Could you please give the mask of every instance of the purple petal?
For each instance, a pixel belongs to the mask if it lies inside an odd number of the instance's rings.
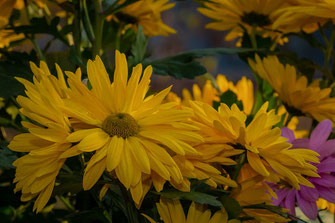
[[[297,192],[297,202],[299,207],[306,216],[311,219],[314,220],[317,218],[318,210],[317,206],[316,205],[316,201],[312,202],[304,199],[300,196],[299,192]]]
[[[272,201],[273,205],[278,206],[279,206],[281,202],[285,199],[289,191],[289,189],[280,189],[276,191],[276,192],[278,199],[274,199],[273,197]]]
[[[321,186],[317,186],[318,192],[319,190],[320,197],[332,203],[335,203],[335,195],[334,190],[331,189],[326,187]]]
[[[296,189],[291,189],[287,195],[285,201],[284,200],[284,205],[283,207],[288,209],[290,210],[289,213],[293,215],[297,215],[295,213],[295,201]]]
[[[309,142],[310,140],[306,138],[301,138],[303,139],[297,139],[293,141],[292,140],[292,145],[294,145],[290,148],[294,149],[297,148],[301,148],[310,149],[309,144]]]
[[[313,131],[310,137],[310,147],[313,148],[317,148],[323,143],[327,140],[332,130],[332,122],[329,120],[323,120],[323,121],[319,123]]]
[[[295,137],[294,134],[292,130],[286,127],[282,127],[284,128],[281,128],[281,136],[287,138],[289,143],[291,143],[294,139],[295,141]]]
[[[319,193],[317,189],[316,188],[312,188],[302,185],[301,186],[301,190],[300,188],[299,194],[303,199],[308,201],[311,202],[315,202],[317,201],[319,197]]]
[[[325,173],[318,174],[320,175],[320,178],[316,179],[313,180],[313,183],[326,187],[334,188],[333,191],[335,194],[335,176]]]
[[[333,156],[331,156],[327,158],[322,160],[321,163],[316,165],[318,169],[318,173],[329,172],[335,172],[335,157]]]
[[[333,140],[329,140],[324,143],[320,146],[319,145],[318,149],[315,151],[319,153],[321,157],[320,158],[321,160],[326,157],[332,155],[335,151],[335,139],[331,139]]]

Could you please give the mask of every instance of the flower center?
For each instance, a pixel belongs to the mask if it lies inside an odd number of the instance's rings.
[[[136,135],[139,131],[139,127],[136,121],[133,117],[128,114],[124,113],[116,113],[118,114],[113,114],[108,116],[104,121],[102,124],[102,129],[111,136],[115,136],[115,135],[120,137],[125,138]]]
[[[248,13],[244,13],[242,17],[241,18],[242,21],[247,24],[251,26],[255,25],[261,27],[266,26],[271,24],[271,22],[268,16],[266,15],[257,13],[253,11],[252,11]]]

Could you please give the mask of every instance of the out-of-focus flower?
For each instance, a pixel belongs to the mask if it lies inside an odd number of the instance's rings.
[[[265,37],[270,37],[280,43],[284,43],[288,39],[281,39],[282,33],[272,29],[272,26],[279,16],[277,11],[290,5],[288,1],[266,0],[254,0],[250,1],[238,0],[214,0],[209,2],[204,3],[205,7],[198,9],[201,13],[215,20],[215,21],[206,25],[206,28],[224,31],[229,31],[225,38],[228,42],[242,36],[245,29],[250,34],[255,31]]]
[[[325,23],[331,19],[334,23],[335,15],[335,5],[334,1],[330,0],[293,0],[293,5],[287,8],[278,10],[276,14],[280,15],[278,19],[274,22],[273,27],[275,29],[285,30],[285,32],[298,32],[302,30],[305,32],[310,33],[316,31],[318,28],[318,23],[321,25]]]
[[[112,84],[100,58],[96,57],[95,61],[89,61],[87,65],[88,78],[93,89],[89,90],[79,79],[69,78],[68,82],[71,89],[69,93],[70,99],[66,101],[65,112],[76,121],[75,130],[67,139],[71,142],[78,143],[77,150],[84,152],[96,152],[89,161],[85,170],[83,181],[83,186],[86,191],[92,188],[99,179],[105,170],[116,176],[126,189],[130,189],[134,201],[138,206],[153,182],[157,191],[162,189],[165,182],[170,181],[176,184],[182,183],[183,177],[171,154],[178,154],[182,155],[199,153],[188,143],[199,143],[203,141],[202,137],[194,131],[199,128],[192,125],[188,120],[193,112],[189,110],[180,110],[176,108],[176,103],[161,103],[170,91],[170,87],[154,95],[146,96],[149,86],[152,70],[151,66],[147,67],[142,74],[142,65],[138,64],[133,69],[131,77],[127,81],[128,69],[126,57],[117,50],[115,62],[116,66]]]
[[[211,217],[211,212],[208,208],[207,210],[204,205],[197,204],[193,202],[190,206],[188,212],[187,217],[186,217],[182,206],[179,200],[175,200],[161,199],[159,203],[156,204],[159,214],[161,218],[164,223],[193,223],[197,222],[202,223],[240,223],[240,221],[234,219],[228,221],[228,215],[224,208],[216,212]],[[153,219],[148,216],[143,214],[151,223],[157,223]]]
[[[16,78],[25,86],[27,97],[22,96],[18,96],[17,101],[22,107],[19,112],[38,123],[40,125],[24,122],[21,124],[30,131],[27,133],[23,133],[15,136],[8,146],[11,150],[18,152],[27,152],[28,154],[16,160],[13,164],[16,168],[16,172],[14,182],[16,182],[15,192],[22,190],[21,201],[27,201],[37,197],[34,208],[38,213],[46,205],[52,193],[59,170],[63,165],[67,157],[78,154],[72,153],[71,146],[73,145],[66,140],[71,131],[71,126],[68,117],[62,111],[60,107],[63,106],[63,99],[67,97],[67,87],[61,70],[57,65],[58,80],[55,76],[51,75],[46,63],[41,62],[39,69],[33,62],[31,68],[34,74],[34,81],[33,83],[21,78]]]
[[[280,63],[276,56],[268,56],[262,60],[257,54],[256,57],[256,61],[249,59],[249,63],[252,69],[257,72],[260,77],[267,81],[278,94],[280,99],[284,104],[289,113],[302,113],[310,116],[319,121],[326,119],[330,119],[334,124],[335,120],[335,98],[330,98],[331,88],[320,89],[318,80],[313,81],[309,86],[306,76],[297,77],[297,73],[295,67],[287,64],[286,66]]]
[[[317,153],[308,149],[289,149],[292,145],[286,142],[287,138],[281,137],[281,131],[278,127],[274,128],[272,127],[280,121],[280,117],[276,115],[274,109],[267,113],[268,103],[265,103],[259,110],[250,123],[246,127],[246,114],[240,110],[234,103],[230,109],[226,104],[222,103],[218,111],[204,102],[196,102],[190,101],[191,107],[194,111],[195,116],[194,120],[195,124],[201,128],[200,134],[205,138],[205,143],[211,144],[216,143],[224,144],[238,150],[244,150],[246,154],[247,160],[251,167],[260,175],[272,182],[277,182],[281,179],[285,179],[294,187],[299,189],[301,184],[308,186],[312,186],[310,182],[305,179],[303,175],[318,177],[317,173],[315,172],[317,168],[308,162],[318,162]]]
[[[264,178],[254,171],[249,164],[245,164],[242,168],[238,178],[239,187],[233,189],[231,196],[238,201],[241,206],[246,206],[262,204],[271,205],[272,201],[270,196],[277,196],[268,185],[264,182]],[[272,222],[286,222],[289,220],[265,209],[243,208],[241,216],[246,216],[255,218],[253,220],[249,220],[250,223],[265,222],[269,223]]]
[[[162,22],[161,13],[174,7],[175,3],[169,3],[168,4],[169,0],[141,0],[122,8],[121,11],[107,18],[108,20],[113,19],[126,23],[126,27],[133,27],[136,31],[138,26],[142,26],[144,34],[148,36],[160,36],[158,35],[166,36],[176,33],[176,31]]]
[[[8,47],[10,43],[11,42],[23,39],[24,38],[24,34],[17,34],[13,32],[15,31],[9,30],[0,30],[0,48]]]
[[[246,114],[250,114],[252,110],[254,103],[254,90],[252,81],[248,79],[244,76],[234,85],[233,81],[228,81],[226,77],[221,74],[217,75],[215,86],[216,85],[218,89],[217,89],[210,80],[207,80],[205,84],[202,89],[196,84],[193,85],[192,91],[192,95],[189,90],[185,89],[182,90],[182,96],[183,96],[182,100],[175,94],[172,91],[168,96],[168,101],[174,101],[180,103],[184,105],[188,105],[188,101],[191,100],[201,101],[208,104],[212,106],[214,101],[220,101],[219,95],[229,90],[234,92],[236,95],[238,100],[242,101],[243,106],[243,110]]]
[[[332,122],[328,120],[324,120],[317,125],[317,126],[313,131],[309,139],[305,138],[301,139],[295,139],[293,132],[287,128],[282,128],[282,135],[290,140],[288,141],[293,144],[292,148],[306,148],[314,151],[320,154],[320,163],[316,164],[317,170],[320,177],[311,177],[307,178],[316,188],[310,188],[303,186],[298,190],[282,185],[278,185],[278,190],[276,191],[278,199],[274,200],[274,204],[290,209],[291,214],[295,214],[295,201],[297,201],[298,205],[305,215],[311,219],[316,219],[318,211],[316,202],[320,197],[330,202],[335,202],[335,175],[334,177],[335,169],[335,157],[333,154],[335,151],[335,139],[327,140],[332,130]]]

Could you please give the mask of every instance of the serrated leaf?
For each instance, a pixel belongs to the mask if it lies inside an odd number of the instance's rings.
[[[137,31],[136,38],[135,42],[132,44],[131,51],[132,56],[128,57],[128,61],[129,67],[132,67],[141,62],[144,58],[146,51],[148,40],[145,36],[143,32],[143,28],[140,26],[139,26]]]

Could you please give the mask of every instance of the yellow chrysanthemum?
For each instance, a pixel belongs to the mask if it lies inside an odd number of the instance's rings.
[[[180,103],[184,105],[188,105],[188,100],[194,100],[201,101],[212,106],[214,101],[220,101],[219,95],[229,90],[234,92],[236,95],[238,100],[242,101],[243,109],[246,114],[251,114],[254,103],[254,90],[252,81],[248,79],[244,76],[234,85],[233,81],[228,81],[224,75],[218,74],[216,79],[216,83],[217,87],[220,91],[220,92],[214,87],[211,81],[207,80],[201,92],[200,87],[196,84],[194,84],[192,89],[193,95],[186,89],[182,90],[183,101],[177,95],[172,92],[168,95],[168,101],[174,101]]]
[[[22,39],[24,38],[24,34],[17,34],[10,30],[0,30],[0,48],[8,47],[10,43],[11,42]]]
[[[165,223],[196,223],[194,222],[203,223],[240,223],[240,220],[228,220],[228,215],[224,208],[218,211],[211,217],[211,212],[209,209],[205,209],[204,205],[197,204],[193,202],[190,206],[188,212],[187,217],[186,217],[182,206],[179,200],[161,199],[159,203],[156,204],[161,220]],[[153,219],[148,216],[143,214],[151,223],[157,223]]]
[[[39,69],[33,62],[31,68],[34,74],[34,81],[33,83],[21,78],[16,78],[25,86],[27,97],[22,96],[18,96],[17,101],[22,107],[19,112],[38,123],[39,125],[26,122],[22,123],[30,132],[17,135],[9,145],[10,149],[17,152],[28,152],[28,154],[16,160],[13,164],[16,168],[16,173],[14,181],[16,184],[15,192],[22,190],[21,201],[27,201],[37,197],[34,208],[38,213],[46,205],[52,193],[54,186],[56,177],[65,160],[64,155],[70,156],[67,151],[73,145],[65,140],[71,132],[68,118],[59,107],[63,105],[63,99],[67,97],[67,88],[62,71],[57,65],[58,80],[55,76],[51,75],[46,63],[41,62]]]
[[[84,152],[95,152],[88,163],[84,173],[83,186],[85,190],[90,189],[98,180],[105,170],[116,176],[125,187],[129,189],[136,204],[141,202],[148,188],[152,183],[158,191],[162,189],[165,182],[170,181],[176,184],[182,183],[183,177],[178,167],[170,154],[195,154],[199,153],[188,143],[198,143],[203,141],[202,137],[193,131],[198,129],[189,123],[188,119],[193,113],[189,110],[180,110],[176,108],[176,103],[161,103],[169,92],[171,87],[164,90],[155,95],[146,96],[149,86],[152,70],[151,66],[147,67],[142,74],[142,65],[140,64],[133,68],[132,74],[129,80],[127,63],[125,55],[116,50],[115,69],[113,83],[111,83],[105,68],[99,57],[94,61],[89,60],[87,67],[88,79],[92,87],[91,91],[82,83],[80,79],[76,79],[69,73],[68,83],[72,91],[69,93],[70,99],[66,101],[65,112],[73,118],[75,131],[67,139],[73,143],[78,143],[78,150]]]
[[[238,201],[241,206],[246,206],[262,204],[271,205],[272,201],[270,196],[277,197],[270,187],[264,182],[264,177],[258,174],[253,170],[249,164],[245,164],[242,168],[240,174],[238,178],[239,187],[232,190],[232,197]],[[247,216],[255,218],[247,222],[253,223],[262,222],[266,223],[275,222],[287,222],[289,219],[284,218],[279,215],[264,209],[260,209],[244,208],[242,211],[242,216]]]
[[[249,63],[252,69],[257,72],[260,77],[267,81],[278,94],[280,99],[285,105],[287,109],[290,113],[295,113],[299,111],[305,115],[308,115],[319,121],[326,119],[329,119],[335,122],[335,98],[330,98],[331,88],[320,89],[318,80],[313,81],[309,86],[306,76],[302,76],[298,77],[295,67],[288,65],[285,66],[281,64],[276,56],[268,56],[262,60],[257,54],[256,57],[256,61],[249,60]]]
[[[224,143],[233,148],[245,151],[248,163],[259,174],[268,178],[267,180],[273,182],[277,182],[281,179],[286,179],[294,188],[300,188],[299,184],[313,186],[301,175],[313,176],[317,176],[316,169],[310,162],[319,163],[317,153],[307,149],[290,149],[291,145],[288,143],[286,138],[281,137],[281,131],[278,127],[274,128],[272,127],[280,121],[280,116],[276,115],[274,109],[267,113],[268,103],[266,103],[261,107],[248,126],[246,126],[246,114],[239,110],[235,103],[231,109],[226,105],[222,103],[218,111],[203,102],[190,102],[196,117],[195,121],[201,129],[201,134],[205,137],[205,142],[209,144],[218,143]]]
[[[160,36],[158,35],[166,36],[176,33],[176,31],[162,22],[161,13],[174,7],[175,3],[169,3],[168,4],[169,0],[141,0],[122,8],[122,10],[111,17],[106,18],[111,19],[113,18],[117,20],[122,20],[128,22],[128,27],[133,27],[136,31],[138,25],[143,27],[143,31],[145,35],[150,36]]]
[[[250,34],[255,31],[256,31],[266,38],[268,36],[277,40],[280,44],[288,39],[281,39],[281,33],[272,29],[272,24],[277,20],[278,16],[275,12],[280,9],[289,6],[288,1],[266,0],[254,0],[250,1],[238,0],[214,0],[204,3],[206,8],[198,8],[199,12],[215,20],[215,21],[206,25],[206,28],[224,31],[229,31],[225,38],[228,42],[242,36],[244,32],[244,28]]]
[[[334,1],[330,0],[293,0],[293,6],[283,9],[277,11],[278,15],[280,15],[273,25],[273,28],[278,29],[284,30],[287,32],[298,32],[302,30],[308,33],[315,32],[318,28],[318,23],[322,25],[331,19],[334,21],[335,17],[334,13],[335,11],[335,5]]]
[[[335,212],[335,204],[327,201],[321,198],[319,198],[319,200],[317,202],[317,206],[321,209],[326,209],[330,212],[334,214]]]

